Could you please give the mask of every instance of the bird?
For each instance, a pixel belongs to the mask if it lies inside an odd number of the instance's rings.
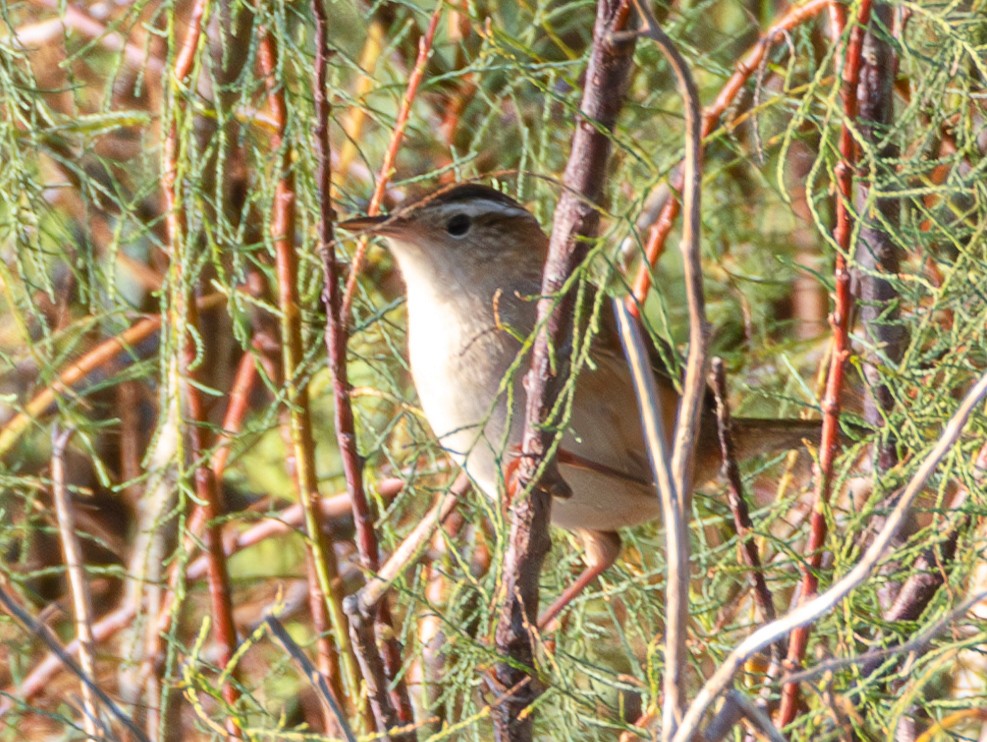
[[[521,447],[525,404],[523,377],[530,363],[529,353],[549,240],[534,215],[515,199],[487,185],[472,182],[441,188],[389,214],[354,218],[337,225],[350,233],[370,233],[383,239],[395,259],[406,287],[409,359],[412,377],[425,417],[443,449],[466,473],[481,492],[496,502],[505,491],[505,474]],[[629,368],[620,348],[612,316],[604,311],[591,347],[590,358],[577,375],[571,409],[556,456],[561,474],[572,494],[552,502],[552,524],[576,533],[583,543],[586,569],[538,619],[546,627],[574,597],[616,561],[622,544],[617,531],[659,518],[660,506],[648,460]],[[819,421],[733,418],[732,426],[739,458],[795,447],[804,439],[819,439]],[[705,398],[692,478],[699,483],[715,478],[720,461],[713,394]],[[671,438],[679,396],[672,376],[657,352],[652,359],[667,437]]]

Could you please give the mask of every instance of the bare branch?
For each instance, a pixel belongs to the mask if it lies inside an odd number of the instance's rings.
[[[675,438],[671,456],[672,489],[669,495],[674,499],[676,526],[666,521],[666,529],[682,530],[682,537],[678,538],[675,551],[669,550],[666,555],[669,579],[666,597],[667,615],[662,736],[667,740],[674,732],[686,702],[684,693],[687,658],[686,640],[689,611],[689,542],[686,524],[689,520],[695,449],[706,390],[708,324],[706,319],[700,248],[702,161],[702,111],[697,89],[687,63],[671,40],[660,27],[644,0],[633,0],[644,22],[642,33],[656,42],[674,71],[684,103],[685,135],[685,157],[683,163],[683,209],[685,214],[681,242],[689,319],[689,346],[682,397],[676,417]]]
[[[94,644],[92,634],[92,601],[84,569],[83,557],[76,529],[74,510],[67,489],[65,465],[65,449],[73,433],[71,429],[62,431],[55,427],[52,433],[52,451],[51,460],[53,497],[63,555],[66,567],[75,617],[77,639],[79,646],[79,659],[81,667],[87,677],[95,678]],[[88,735],[95,736],[98,713],[93,694],[88,684],[83,682],[82,691],[85,708],[84,727]]]
[[[316,60],[313,86],[316,103],[316,152],[318,164],[317,185],[322,208],[318,226],[318,250],[323,259],[324,286],[323,295],[327,309],[325,342],[333,381],[334,417],[336,436],[354,516],[357,548],[364,568],[370,575],[379,569],[379,548],[363,480],[363,463],[358,451],[348,377],[346,352],[348,337],[345,303],[335,252],[334,216],[331,204],[331,151],[329,135],[330,105],[327,95],[329,55],[328,17],[323,0],[312,0],[311,6],[316,23]],[[358,626],[363,616],[353,616],[351,623],[355,645],[360,654],[357,658],[369,683],[368,668],[373,668],[372,675],[385,681],[371,685],[371,702],[379,732],[412,722],[413,713],[405,684],[400,678],[401,652],[386,602],[380,601],[373,612],[374,623],[369,632],[380,640],[383,651],[378,651],[377,642]],[[389,684],[395,686],[389,694]]]
[[[427,29],[419,40],[419,48],[415,65],[410,75],[391,136],[366,213],[369,217],[379,214],[385,193],[394,171],[399,150],[403,141],[411,110],[425,73],[427,64],[430,58],[438,23],[445,8],[444,2],[436,4]],[[349,322],[356,289],[356,283],[362,268],[370,237],[364,234],[358,240],[343,295],[340,316],[345,322]]]
[[[188,459],[193,467],[194,487],[205,525],[204,539],[209,557],[209,590],[214,618],[214,635],[219,648],[219,666],[230,671],[230,681],[223,685],[223,697],[232,707],[239,698],[235,668],[230,666],[237,643],[236,629],[233,621],[229,579],[217,518],[222,510],[217,486],[206,452],[209,446],[205,405],[202,398],[201,383],[202,366],[196,367],[197,350],[193,333],[198,332],[199,318],[192,291],[194,277],[183,275],[186,266],[193,264],[187,233],[188,219],[179,183],[179,173],[182,144],[179,140],[180,120],[185,111],[183,88],[190,85],[208,6],[206,0],[196,0],[190,11],[189,28],[176,56],[171,77],[171,94],[175,100],[176,114],[171,119],[163,149],[162,186],[166,207],[166,226],[171,262],[170,300],[174,315],[178,320],[178,387],[189,423],[181,425],[188,440]],[[227,725],[230,736],[239,737],[239,730],[232,718]]]
[[[815,504],[810,521],[810,533],[806,546],[807,560],[803,567],[800,599],[805,601],[816,593],[827,529],[825,507],[831,499],[834,467],[839,450],[840,399],[843,386],[846,361],[850,354],[849,331],[850,316],[853,304],[848,264],[853,236],[853,217],[852,213],[853,179],[857,162],[857,148],[852,132],[858,113],[857,91],[862,61],[863,33],[870,20],[872,0],[862,0],[856,22],[851,31],[843,66],[842,88],[844,117],[839,140],[840,161],[836,167],[836,221],[833,238],[836,244],[834,267],[835,299],[830,321],[832,332],[832,345],[825,393],[822,401],[823,419],[819,459],[816,476]],[[778,723],[783,728],[793,720],[796,712],[798,688],[794,683],[783,687]],[[787,660],[797,667],[801,662],[808,644],[809,626],[802,626],[793,632],[789,640]]]
[[[448,491],[439,496],[439,500],[408,535],[378,571],[355,595],[348,598],[346,608],[351,615],[355,613],[369,615],[382,599],[393,582],[407,569],[415,564],[419,555],[436,530],[448,517],[459,503],[459,499],[467,490],[470,484],[465,474],[461,473]]]

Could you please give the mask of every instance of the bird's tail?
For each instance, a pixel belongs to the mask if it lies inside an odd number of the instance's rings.
[[[731,425],[737,460],[741,461],[758,455],[777,452],[800,447],[806,440],[817,447],[820,443],[822,420],[734,418]]]

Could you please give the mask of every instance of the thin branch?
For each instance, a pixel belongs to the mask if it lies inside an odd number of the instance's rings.
[[[310,662],[305,654],[293,639],[280,621],[274,615],[267,615],[264,620],[270,632],[297,663],[309,681],[316,689],[320,698],[334,717],[339,728],[347,742],[356,742],[356,736],[351,728],[339,702],[332,691],[323,674]]]
[[[73,433],[71,429],[62,431],[56,426],[52,432],[52,448],[51,461],[53,497],[62,550],[66,568],[75,618],[77,640],[79,644],[79,659],[81,667],[87,677],[95,678],[94,646],[92,634],[92,602],[84,567],[84,562],[76,526],[74,510],[68,494],[66,479],[65,454],[66,447]],[[82,692],[85,708],[84,727],[88,735],[95,737],[98,713],[93,694],[88,684],[82,683]]]
[[[442,1],[436,5],[425,33],[419,39],[417,60],[408,81],[369,205],[366,214],[373,216],[379,214],[385,193],[393,173],[413,105],[430,59],[437,27],[445,6]],[[358,277],[362,269],[370,237],[366,235],[359,237],[347,279],[340,312],[340,317],[349,322]]]
[[[729,690],[725,695],[725,701],[723,707],[714,720],[704,732],[704,742],[717,742],[727,736],[734,725],[743,718],[747,719],[753,727],[761,731],[764,737],[774,742],[786,742],[786,738],[777,729],[766,712],[759,707],[745,694],[736,690]]]
[[[735,529],[746,561],[751,570],[750,575],[754,590],[754,596],[764,621],[769,622],[776,618],[772,594],[766,583],[760,556],[753,533],[753,526],[736,457],[732,433],[725,371],[722,359],[714,358],[712,362],[712,386],[716,399],[718,432],[723,463],[721,473],[728,483],[729,503],[733,516]],[[781,648],[773,644],[772,651],[781,654]]]
[[[674,499],[676,524],[665,523],[667,529],[680,529],[682,536],[666,555],[669,579],[666,596],[667,615],[662,736],[667,740],[674,732],[685,705],[685,671],[687,663],[687,629],[689,613],[689,545],[687,524],[689,520],[695,449],[706,390],[708,323],[706,319],[701,259],[702,108],[695,83],[687,63],[643,0],[633,0],[644,23],[641,33],[656,42],[673,69],[684,104],[685,156],[683,163],[683,207],[685,215],[680,246],[682,251],[689,319],[689,345],[683,391],[676,418],[675,437],[671,457],[672,489],[669,495]]]
[[[665,534],[666,578],[668,594],[673,592],[673,586],[679,582],[675,570],[684,571],[688,576],[688,519],[683,516],[680,506],[680,495],[671,468],[671,453],[665,439],[662,406],[646,348],[632,314],[624,302],[614,299],[613,306],[617,319],[621,342],[628,362],[645,439],[649,461],[654,474],[661,503]],[[688,615],[681,612],[669,596],[666,600],[666,656],[664,676],[665,710],[670,710],[669,697],[674,703],[684,703],[677,688],[669,695],[668,679],[672,677],[681,683],[684,670]],[[666,717],[663,724],[675,724],[679,715],[676,708],[671,721]],[[676,600],[682,594],[677,591]]]
[[[270,147],[280,156],[280,173],[272,206],[271,233],[274,244],[277,278],[277,299],[280,312],[280,327],[282,347],[282,368],[287,397],[291,442],[299,500],[304,509],[307,535],[309,578],[312,601],[313,620],[318,624],[323,604],[328,615],[342,663],[341,671],[346,684],[345,689],[353,709],[359,706],[359,672],[350,642],[346,618],[342,610],[342,598],[338,589],[338,568],[332,548],[327,544],[320,518],[318,485],[314,457],[315,444],[312,429],[308,385],[299,381],[304,355],[301,327],[301,304],[298,293],[297,259],[294,246],[296,197],[290,145],[285,141],[287,108],[283,89],[276,82],[278,63],[274,37],[264,29],[260,29],[259,60],[267,85],[268,103],[276,128]],[[335,676],[334,653],[324,644],[320,651],[324,670],[329,669]]]
[[[922,491],[934,471],[958,440],[969,417],[987,392],[987,374],[984,374],[969,391],[945,426],[937,443],[921,463],[902,493],[883,526],[855,566],[826,591],[806,601],[785,616],[758,629],[736,647],[705,684],[691,704],[672,742],[688,742],[696,732],[702,718],[722,692],[733,682],[733,678],[751,656],[799,627],[807,625],[833,609],[854,589],[865,582],[885,555],[887,548],[904,522],[915,499]]]
[[[970,522],[972,516],[962,508],[969,495],[967,487],[962,487],[951,499],[947,511],[950,515],[946,522],[936,526],[937,532],[943,534],[937,542],[924,551],[912,565],[908,579],[901,585],[893,602],[884,615],[884,620],[889,623],[917,620],[947,580],[948,576],[947,569],[955,560],[960,534]],[[987,442],[981,448],[974,461],[974,481],[977,486],[982,486],[987,478]],[[878,669],[881,663],[876,659],[863,665],[862,675],[867,678]]]
[[[4,588],[0,586],[0,605],[26,630],[38,636],[61,665],[67,669],[84,683],[95,698],[115,716],[138,741],[147,742],[148,738],[143,731],[117,705],[74,660],[62,647],[57,638],[49,628],[29,614]]]
[[[185,267],[193,264],[187,240],[187,222],[184,201],[178,184],[182,143],[179,139],[179,122],[185,110],[185,91],[194,84],[192,75],[208,4],[205,0],[197,0],[192,7],[185,39],[176,56],[171,77],[171,94],[174,111],[163,146],[162,186],[166,207],[166,231],[171,263],[171,317],[177,336],[179,389],[189,420],[184,426],[188,442],[188,456],[193,466],[194,487],[203,518],[206,524],[204,538],[209,560],[209,592],[212,604],[214,635],[219,651],[218,662],[228,680],[223,686],[223,697],[232,708],[239,699],[235,668],[229,666],[237,644],[236,628],[233,622],[229,580],[217,518],[222,512],[215,478],[205,453],[209,447],[206,412],[200,387],[201,365],[196,369],[197,351],[193,335],[198,329],[198,311],[192,293],[190,277],[184,275]],[[231,718],[226,725],[231,736],[239,737],[237,725]]]
[[[827,529],[825,510],[831,498],[835,462],[839,449],[840,397],[843,385],[845,365],[850,352],[849,335],[849,316],[853,308],[847,260],[851,250],[852,232],[853,177],[857,161],[857,148],[853,138],[852,128],[856,123],[858,108],[857,93],[862,60],[864,30],[870,22],[872,0],[861,0],[856,24],[851,31],[843,68],[843,82],[844,116],[839,145],[841,159],[836,168],[836,222],[834,237],[837,247],[834,263],[835,300],[830,322],[832,330],[832,349],[825,393],[822,401],[823,419],[819,459],[816,475],[817,486],[808,542],[805,548],[808,558],[802,569],[801,600],[807,600],[816,593]],[[783,729],[795,718],[798,696],[798,685],[790,684],[783,687],[778,724]],[[809,626],[798,627],[789,639],[787,659],[794,666],[801,664],[808,642]]]
[[[316,57],[314,87],[316,114],[315,146],[317,161],[317,185],[321,206],[318,227],[318,252],[322,255],[324,279],[323,297],[327,308],[325,341],[330,372],[333,380],[334,418],[337,442],[353,510],[357,546],[362,566],[367,574],[377,573],[380,563],[379,549],[371,510],[366,496],[362,471],[363,462],[358,452],[347,365],[347,313],[335,251],[334,216],[331,205],[331,181],[330,104],[327,96],[329,55],[328,18],[323,0],[312,0],[312,10],[316,23]],[[363,614],[351,614],[351,627],[358,661],[368,684],[372,677],[383,679],[370,685],[370,700],[379,733],[413,722],[413,712],[406,685],[400,675],[402,653],[386,602],[379,601],[372,612],[373,624],[371,632],[362,631]],[[428,55],[423,44],[421,54],[425,61]],[[409,733],[399,738],[414,738],[414,732]],[[433,24],[437,21],[439,11],[437,7]]]
[[[395,580],[415,563],[436,530],[445,521],[458,505],[460,499],[470,486],[468,477],[462,472],[448,491],[440,495],[438,502],[427,512],[373,577],[353,596],[347,598],[346,610],[351,615],[355,613],[369,615],[379,603]]]
[[[618,41],[612,35],[625,29],[630,16],[629,0],[599,0],[585,87],[553,226],[537,311],[537,330],[530,370],[524,379],[527,398],[521,457],[514,482],[508,484],[514,491],[509,547],[503,565],[504,599],[495,635],[497,652],[506,659],[495,667],[495,684],[507,695],[495,713],[495,731],[501,740],[527,740],[533,735],[530,707],[538,692],[534,683],[523,682],[533,674],[534,648],[528,627],[537,625],[539,574],[550,545],[548,532],[552,496],[569,492],[550,453],[558,433],[550,423],[550,415],[570,375],[569,359],[574,335],[575,291],[562,291],[587,256],[599,224],[598,204],[602,201],[611,146],[608,134],[613,131],[630,77],[635,38]]]
[[[832,673],[843,668],[855,665],[862,665],[861,674],[866,677],[871,674],[887,657],[905,654],[913,654],[924,651],[934,638],[987,597],[987,591],[981,591],[966,599],[956,608],[927,628],[904,643],[869,651],[861,655],[847,658],[839,658],[828,660],[808,669],[791,674],[785,679],[789,682],[802,683]]]

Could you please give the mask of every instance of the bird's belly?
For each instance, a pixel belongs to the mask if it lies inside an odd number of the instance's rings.
[[[508,422],[508,388],[520,390],[520,384],[500,384],[514,358],[501,347],[491,347],[492,343],[477,343],[464,352],[458,340],[434,337],[427,352],[411,353],[411,364],[415,383],[425,416],[444,450],[460,465],[464,467],[477,486],[489,497],[497,499],[503,469],[509,461],[521,437],[523,421]]]
[[[445,451],[460,465],[485,495],[495,501],[504,490],[504,471],[519,452],[523,433],[525,394],[520,380],[527,368],[527,358],[518,363],[512,380],[504,381],[516,359],[519,345],[503,335],[492,334],[466,341],[437,333],[433,322],[429,344],[412,343],[411,366],[425,416]],[[660,516],[660,506],[647,463],[632,389],[623,365],[605,364],[595,369],[585,369],[578,379],[574,410],[560,448],[588,461],[601,463],[600,469],[562,464],[561,472],[572,492],[571,498],[554,500],[552,522],[564,528],[608,531],[652,520]]]

